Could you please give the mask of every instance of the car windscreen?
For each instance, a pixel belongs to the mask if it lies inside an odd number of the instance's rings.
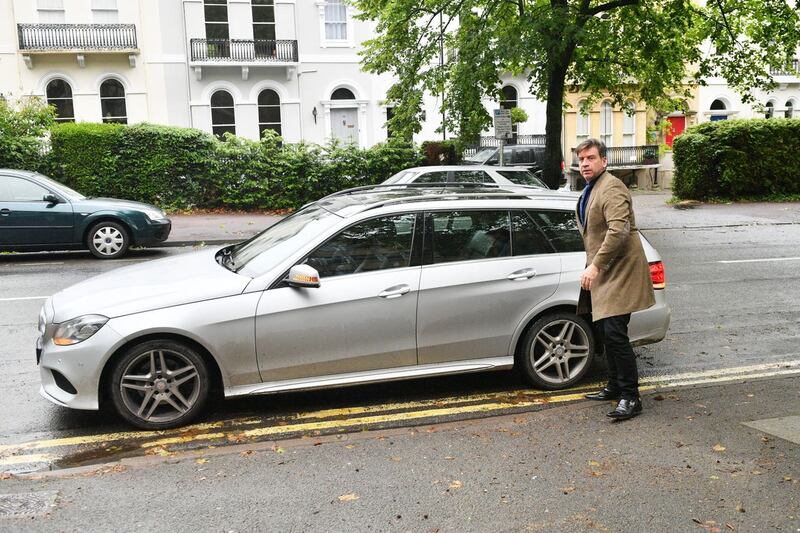
[[[253,277],[266,273],[276,266],[297,250],[314,239],[342,219],[336,215],[314,203],[303,208],[268,228],[249,240],[233,246],[231,250],[231,262],[234,270]]]
[[[40,181],[42,185],[50,188],[61,194],[71,200],[80,200],[85,199],[85,196],[70,188],[45,176],[41,174],[36,174],[36,179]]]
[[[484,148],[479,150],[474,154],[465,158],[465,161],[470,162],[477,163],[481,163],[485,161],[494,154],[497,149],[492,147]]]
[[[513,183],[520,185],[531,186],[544,189],[549,189],[546,185],[529,171],[521,171],[497,170],[498,173]]]

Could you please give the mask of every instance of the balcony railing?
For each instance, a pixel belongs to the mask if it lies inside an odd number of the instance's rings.
[[[789,61],[785,68],[774,69],[770,69],[770,75],[796,76],[798,75],[800,64],[800,59],[796,58]]]
[[[265,62],[289,63],[298,61],[298,46],[296,40],[259,40],[217,39],[191,39],[191,61],[196,62],[252,63]]]
[[[607,152],[608,168],[638,168],[652,166],[657,166],[659,163],[659,151],[657,145],[645,145],[641,146],[608,147]],[[578,160],[575,152],[575,148],[571,148],[572,157],[571,168],[578,169]]]
[[[137,43],[135,25],[131,24],[18,24],[19,49],[24,52],[71,51],[79,52],[92,51],[132,51],[137,50]]]
[[[531,145],[544,146],[546,137],[544,134],[523,134],[521,135],[516,135],[512,140],[506,140],[504,144],[507,146],[512,145]],[[492,136],[482,136],[478,145],[471,145],[464,150],[464,157],[476,154],[479,149],[485,147],[495,147],[500,146],[500,140]]]

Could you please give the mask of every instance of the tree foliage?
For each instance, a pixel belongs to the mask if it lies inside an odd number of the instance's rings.
[[[800,41],[800,19],[793,0],[710,0],[703,6],[684,0],[354,0],[363,19],[375,21],[378,37],[364,43],[363,64],[368,71],[394,74],[397,80],[386,96],[396,104],[390,128],[407,135],[419,131],[424,92],[442,95],[442,110],[447,118],[447,128],[464,139],[474,139],[492,123],[481,100],[496,99],[502,74],[525,75],[530,83],[530,93],[547,102],[545,177],[555,183],[562,158],[560,144],[565,90],[580,90],[590,94],[589,103],[607,94],[620,106],[628,99],[642,100],[655,107],[672,110],[685,106],[690,84],[701,84],[706,77],[721,75],[748,100],[755,88],[770,88],[770,68],[782,68],[795,53]],[[440,61],[441,47],[445,50],[446,61]]]
[[[29,168],[33,170],[40,170],[38,164],[40,157],[46,146],[48,128],[53,124],[55,116],[54,110],[37,98],[26,98],[14,101],[8,101],[0,98],[0,168]]]

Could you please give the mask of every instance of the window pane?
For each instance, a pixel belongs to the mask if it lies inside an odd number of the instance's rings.
[[[206,39],[220,39],[227,40],[229,37],[229,29],[227,24],[212,23],[210,24],[206,24]],[[229,52],[225,52],[225,55],[229,55]]]
[[[280,107],[274,107],[260,106],[258,110],[259,123],[279,123],[281,120]]]
[[[339,88],[334,91],[331,96],[331,100],[336,100],[355,99],[354,94],[349,89],[343,88]]]
[[[558,252],[575,252],[584,251],[584,247],[583,240],[577,225],[574,212],[568,211],[528,211],[528,213],[535,222],[541,229]]]
[[[56,79],[49,82],[46,90],[47,98],[72,98],[72,93],[71,86],[65,81],[61,79]]]
[[[271,130],[275,131],[278,135],[282,135],[281,126],[280,124],[259,124],[259,136],[263,138],[264,131]]]
[[[280,105],[280,100],[279,96],[276,91],[267,89],[260,92],[258,98],[258,105]]]
[[[513,251],[513,255],[516,256],[551,253],[555,251],[547,237],[543,232],[525,212],[512,212]]]
[[[413,183],[438,183],[447,181],[447,171],[434,171],[436,172],[431,172],[420,175],[417,179],[413,180]]]
[[[73,102],[71,98],[67,99],[48,100],[49,104],[54,106],[56,111],[57,121],[69,122],[74,121],[74,115]]]
[[[110,79],[105,81],[101,84],[100,91],[100,97],[124,97],[125,95],[124,87],[122,85],[118,80]]]
[[[276,40],[275,29],[274,24],[254,24],[253,28],[254,34],[254,39],[261,40]]]
[[[226,91],[219,90],[214,93],[211,98],[211,107],[226,106],[233,106],[233,99],[231,95]]]
[[[205,8],[205,22],[228,22],[228,15],[227,6],[210,6],[206,5]]]
[[[5,177],[7,188],[10,193],[11,197],[10,201],[24,202],[27,201],[42,201],[44,196],[50,192],[38,185],[27,180],[17,178]]]
[[[275,22],[274,12],[274,8],[270,5],[271,6],[256,6],[254,5],[252,9],[253,22]]]
[[[346,229],[312,253],[305,262],[319,271],[320,277],[328,277],[410,266],[415,213],[373,219],[357,224]]]
[[[483,171],[454,171],[454,181],[460,183],[492,183],[495,181]]]
[[[114,98],[112,99],[101,99],[102,116],[105,118],[118,117],[126,117],[126,104],[124,98]]]
[[[476,260],[510,256],[510,239],[509,216],[506,211],[455,211],[449,212],[432,213],[427,219],[433,227],[433,238],[432,247],[434,263],[442,263],[467,260]]]
[[[235,126],[230,125],[228,126],[213,126],[212,131],[215,136],[222,138],[224,133],[230,133],[235,135]]]
[[[231,107],[224,108],[211,108],[212,118],[212,125],[229,125],[235,123],[234,113],[234,109]]]

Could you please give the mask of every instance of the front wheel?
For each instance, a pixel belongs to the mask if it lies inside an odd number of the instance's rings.
[[[532,326],[525,337],[520,355],[521,367],[527,379],[535,386],[542,389],[553,390],[570,387],[582,379],[591,366],[594,352],[594,341],[589,323],[580,316],[565,312],[558,312],[541,317]]]
[[[125,254],[130,243],[130,238],[127,229],[119,223],[111,221],[104,221],[96,224],[90,229],[87,239],[87,244],[92,254],[96,257],[103,259],[114,259],[120,257]]]
[[[115,364],[109,384],[111,397],[115,410],[126,420],[137,427],[150,430],[171,428],[183,425],[195,418],[202,410],[208,398],[210,389],[210,379],[206,363],[194,349],[182,343],[168,340],[151,340],[128,349]]]

